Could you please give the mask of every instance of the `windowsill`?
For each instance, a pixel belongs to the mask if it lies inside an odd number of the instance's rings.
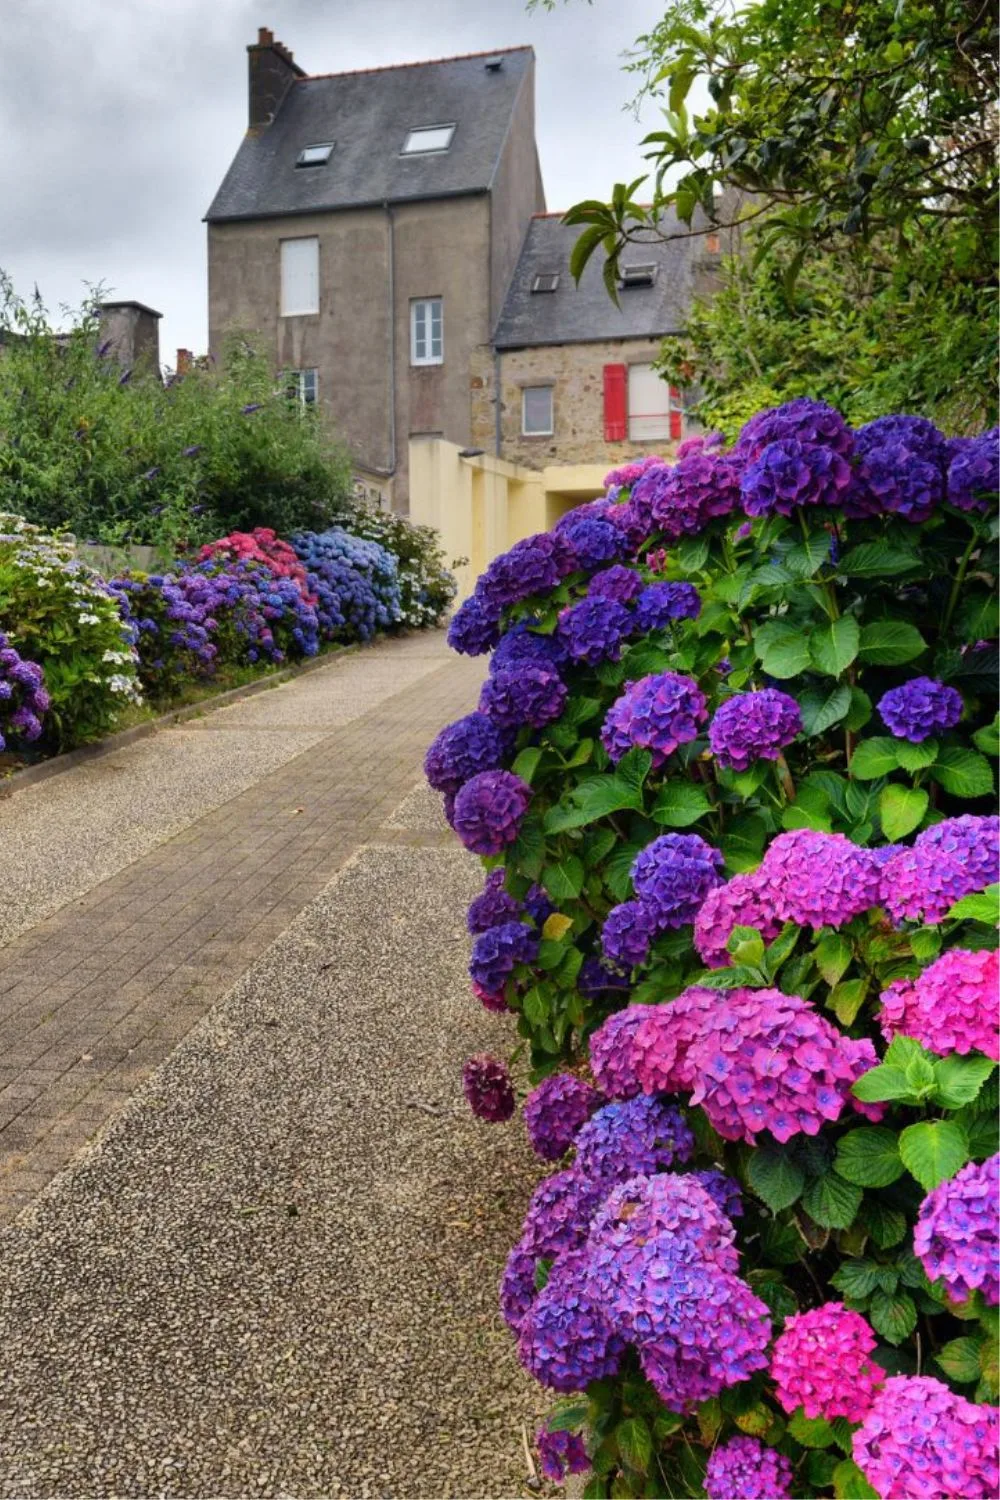
[[[552,439],[555,435],[553,430],[545,433],[538,432],[526,433],[522,431],[520,435],[520,439],[527,442],[538,441],[546,441]]]
[[[411,361],[410,366],[411,369],[429,369],[442,368],[444,363],[443,359],[437,360]]]
[[[308,312],[283,312],[278,315],[283,319],[294,318],[317,317],[320,315],[318,309]]]

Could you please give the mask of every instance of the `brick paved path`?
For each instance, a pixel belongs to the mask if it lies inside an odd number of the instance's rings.
[[[425,747],[439,726],[474,706],[481,664],[447,655],[440,633],[379,645],[238,706],[206,717],[197,727],[165,731],[154,743],[177,734],[182,773],[184,746],[216,732],[237,739],[288,732],[295,753],[233,797],[206,811],[129,863],[72,898],[0,949],[0,1220],[9,1219],[59,1171],[343,865],[372,835],[419,777]],[[53,860],[86,861],[86,819],[67,855],[64,826],[45,828],[45,798],[61,799],[105,774],[103,760],[15,794],[3,808],[0,836],[30,814],[35,841],[51,839]],[[115,793],[120,798],[132,764],[146,753],[142,743],[114,753]],[[200,770],[192,747],[191,776]],[[304,729],[311,743],[299,750]],[[389,658],[390,671],[375,670]]]

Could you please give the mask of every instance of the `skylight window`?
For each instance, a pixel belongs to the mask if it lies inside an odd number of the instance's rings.
[[[656,264],[635,264],[621,267],[620,284],[622,289],[649,286],[653,284],[656,272]]]
[[[454,123],[413,128],[408,133],[400,154],[426,154],[446,152],[450,148],[456,127]]]
[[[296,168],[313,167],[325,164],[328,162],[334,148],[334,142],[314,144],[307,146],[300,151],[296,160]]]
[[[532,293],[554,293],[559,283],[559,273],[550,272],[537,274],[534,278],[531,289]]]

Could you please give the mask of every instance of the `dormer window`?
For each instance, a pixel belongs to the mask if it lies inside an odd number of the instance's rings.
[[[655,280],[656,270],[655,264],[635,264],[621,267],[619,284],[621,289],[626,289],[651,286]]]
[[[453,123],[412,128],[408,133],[403,145],[401,154],[432,154],[445,152],[450,148],[456,127]]]
[[[559,273],[549,272],[538,274],[534,277],[531,288],[532,293],[554,293],[559,283]]]
[[[328,162],[334,148],[334,142],[308,145],[298,153],[295,165],[299,168],[317,167]]]

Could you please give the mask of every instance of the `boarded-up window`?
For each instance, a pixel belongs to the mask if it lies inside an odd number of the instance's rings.
[[[282,240],[281,245],[281,316],[289,316],[317,314],[319,310],[319,240],[315,237]]]
[[[639,442],[659,440],[670,436],[670,397],[668,385],[656,372],[651,364],[633,364],[628,367],[628,436],[630,441]]]

